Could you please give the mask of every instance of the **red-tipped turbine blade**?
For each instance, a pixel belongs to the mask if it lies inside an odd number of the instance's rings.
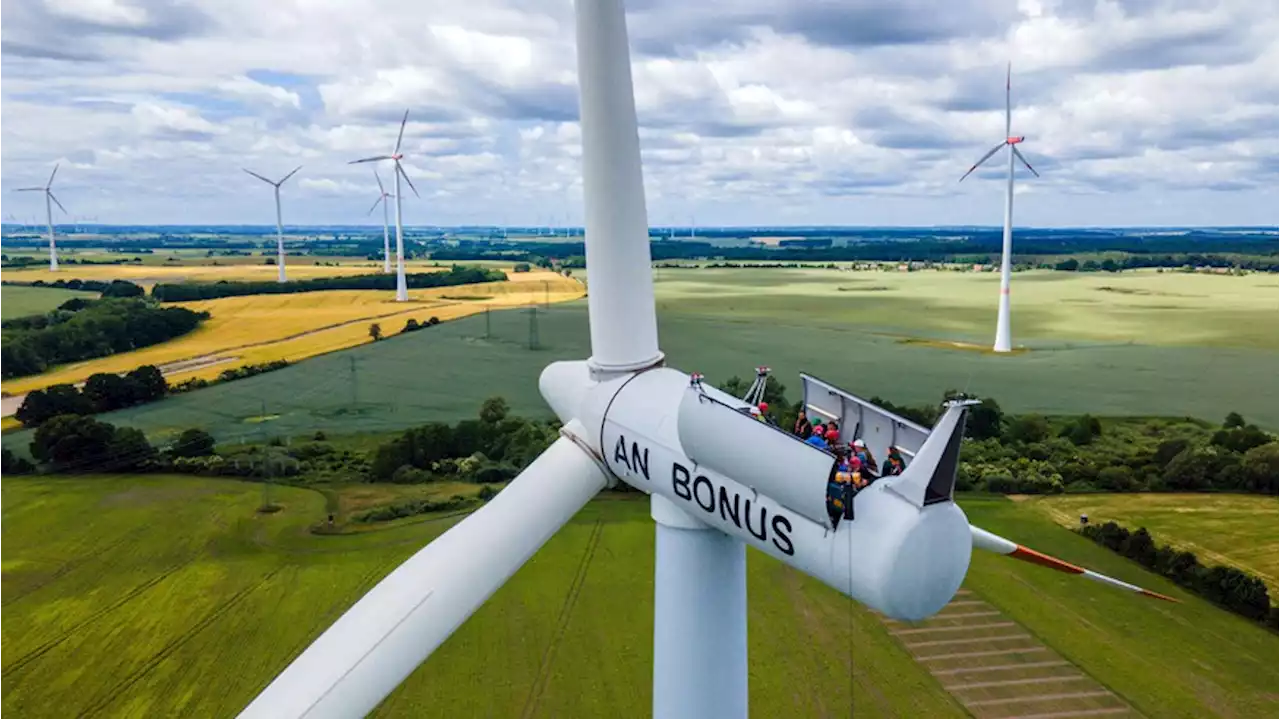
[[[259,174],[244,168],[242,168],[243,171],[252,176],[262,181],[275,186],[276,183],[263,176]]]
[[[390,155],[380,155],[382,156],[377,156],[350,161],[348,164],[355,164],[369,162],[374,162],[383,160],[392,159]]]
[[[302,166],[299,166],[289,173],[277,183],[274,184],[281,185],[283,184],[300,170]]]
[[[1033,175],[1040,177],[1039,173],[1031,166],[1015,145],[1013,149],[1014,154]]]
[[[409,113],[407,108],[403,117],[393,154],[399,154],[400,152],[403,136]]]
[[[59,162],[52,171],[46,187],[47,188],[52,186],[54,178],[60,166]]]
[[[970,167],[968,171],[961,177],[959,181],[962,182],[980,166],[991,157],[1007,143],[1005,142],[1001,142],[991,149],[980,159]]]
[[[416,196],[420,198],[420,195],[399,162],[395,163],[396,172],[397,170]]]
[[[1010,557],[1065,573],[1079,575],[1094,581],[1114,587],[1153,598],[1180,604],[1178,600],[1078,566],[1057,558],[1033,550],[977,527],[971,525],[971,532],[974,547]]]
[[[48,194],[50,198],[53,202],[64,214],[69,214],[65,208],[61,204],[53,193],[49,190]]]

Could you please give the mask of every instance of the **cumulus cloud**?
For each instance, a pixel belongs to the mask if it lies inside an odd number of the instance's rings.
[[[1028,224],[1275,223],[1280,154],[1277,7],[1245,0],[728,0],[706,3],[630,0],[628,20],[649,207],[653,224],[759,224],[773,222],[876,224],[996,224],[1000,221],[999,162],[958,186],[958,175],[1004,134],[1005,63],[1013,65],[1013,132],[1029,137],[1022,150],[1044,176],[1023,183],[1017,218]],[[82,211],[119,222],[239,222],[261,217],[261,202],[238,169],[246,166],[276,177],[301,164],[290,222],[362,222],[375,182],[369,165],[347,165],[354,158],[390,152],[406,107],[405,165],[423,197],[405,204],[407,222],[424,224],[581,221],[580,149],[571,4],[559,0],[321,3],[304,0],[4,0],[2,122],[4,189],[46,176],[52,162],[68,158],[63,199],[84,200]]]

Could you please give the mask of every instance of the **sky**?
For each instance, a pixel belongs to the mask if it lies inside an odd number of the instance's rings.
[[[960,184],[963,171],[1003,138],[1005,63],[1012,62],[1013,134],[1027,136],[1021,150],[1042,177],[1019,170],[1015,224],[1032,226],[1275,225],[1280,221],[1280,63],[1277,3],[1246,0],[630,0],[628,21],[650,225],[999,225],[1003,216],[1003,162],[996,161]],[[44,218],[40,196],[11,190],[44,183],[55,163],[61,163],[54,189],[74,222],[267,224],[275,221],[271,189],[241,168],[276,178],[303,166],[282,190],[286,224],[380,223],[366,213],[379,196],[371,168],[347,161],[391,151],[401,115],[408,109],[404,167],[423,197],[403,200],[406,225],[579,224],[583,215],[572,2],[556,0],[3,0],[0,33],[0,211],[8,222]]]

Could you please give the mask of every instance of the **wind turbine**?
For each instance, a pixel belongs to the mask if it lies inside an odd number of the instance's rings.
[[[934,614],[952,599],[966,574],[972,548],[981,548],[1141,592],[1140,588],[1067,564],[970,525],[952,495],[968,401],[953,401],[900,475],[881,479],[854,496],[852,516],[834,524],[825,507],[826,486],[836,464],[833,456],[741,412],[747,404],[665,364],[658,340],[636,117],[622,0],[576,0],[576,8],[591,355],[587,361],[554,362],[540,375],[539,390],[564,423],[557,440],[489,503],[447,531],[389,574],[313,642],[242,712],[241,717],[355,717],[369,713],[598,492],[621,481],[649,494],[656,531],[653,715],[657,717],[745,717],[747,712],[746,545],[750,545],[895,619],[918,620]]]
[[[1006,108],[1005,139],[990,150],[960,178],[960,183],[1003,147],[1009,147],[1006,195],[1002,248],[1001,281],[996,338],[993,349],[997,352],[1011,352],[1010,305],[1011,247],[1012,243],[1012,213],[1014,189],[1014,164],[1015,156],[1035,177],[1040,176],[1018,150],[1017,145],[1025,141],[1025,136],[1012,136],[1011,131],[1011,63],[1007,66],[1006,87]]]
[[[383,273],[388,275],[391,271],[390,260],[389,229],[388,209],[386,199],[393,196],[386,191],[375,168],[374,172],[380,193],[378,200],[374,203],[367,214],[371,214],[381,204],[383,209],[384,223],[384,252]]]
[[[58,270],[58,264],[54,225],[52,218],[52,205],[56,204],[64,214],[68,214],[66,209],[61,204],[51,190],[52,184],[60,165],[58,162],[53,170],[45,186],[39,187],[19,188],[18,192],[41,192],[45,193],[49,247],[49,268],[51,272]]]
[[[285,255],[283,237],[280,191],[280,186],[302,168],[299,166],[278,181],[273,181],[255,172],[242,168],[244,172],[274,187],[274,192],[277,222],[277,252],[278,282],[286,283]]]
[[[393,154],[370,157],[352,161],[349,164],[389,160],[393,161],[396,234],[397,262],[396,302],[406,302],[408,298],[405,270],[401,198],[402,194],[400,183],[402,177],[416,197],[421,197],[405,172],[400,162],[403,156],[400,150],[409,112],[407,108],[402,119]]]

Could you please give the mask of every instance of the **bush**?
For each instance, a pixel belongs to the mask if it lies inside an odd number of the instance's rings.
[[[0,453],[2,456],[2,461],[0,461],[0,474],[14,476],[32,474],[35,470],[35,465],[25,458],[18,456],[6,447]]]
[[[433,481],[434,477],[428,472],[406,464],[399,467],[391,475],[390,480],[392,483],[403,484],[423,484]]]
[[[1021,416],[1011,422],[1005,434],[1005,439],[1016,442],[1029,443],[1040,442],[1050,437],[1050,428],[1047,419],[1039,415],[1030,414]]]
[[[375,508],[354,516],[353,521],[360,523],[368,523],[386,521],[433,512],[458,510],[471,505],[473,501],[459,495],[455,495],[446,500],[438,501],[428,499],[403,502],[381,507]]]
[[[531,267],[529,263],[525,262],[521,262],[515,264],[513,268],[513,272],[518,273],[526,273],[530,271]]]
[[[181,433],[169,451],[170,455],[174,457],[185,457],[189,458],[210,456],[215,452],[215,440],[213,436],[198,428],[192,428]]]

